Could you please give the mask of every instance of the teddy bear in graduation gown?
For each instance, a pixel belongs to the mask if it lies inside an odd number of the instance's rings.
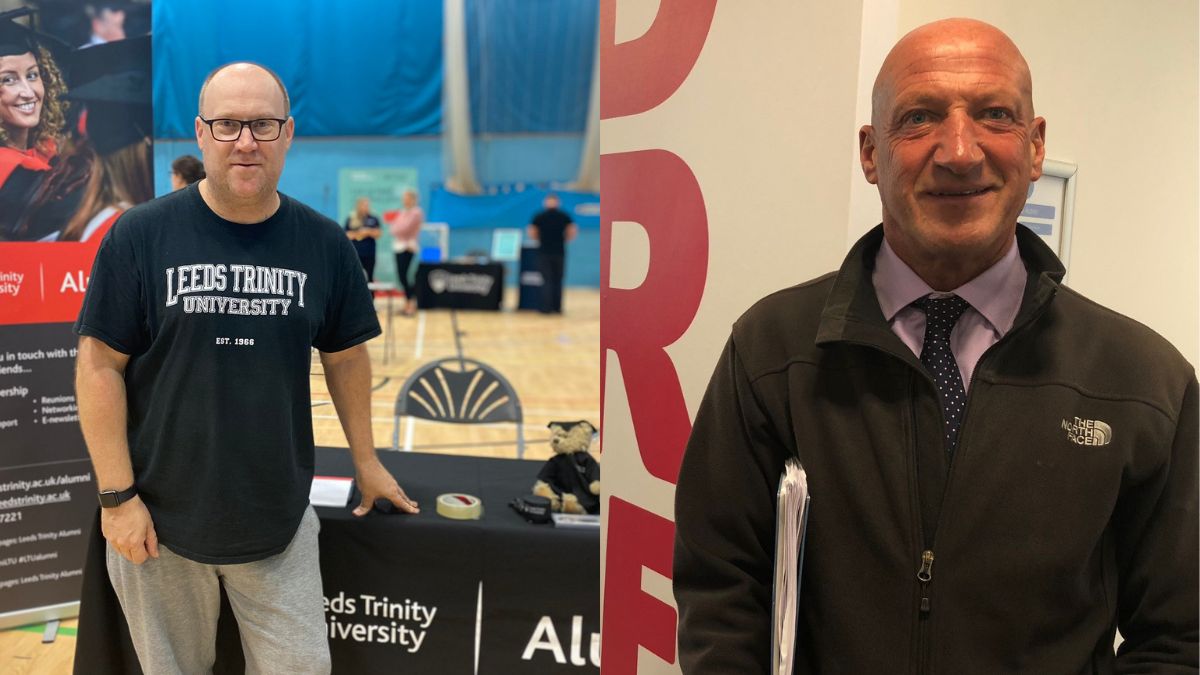
[[[579,421],[551,422],[548,426],[551,431],[550,443],[556,455],[545,462],[532,493],[550,500],[553,511],[577,514],[598,514],[600,510],[600,465],[588,451],[597,429],[590,423],[580,419]]]

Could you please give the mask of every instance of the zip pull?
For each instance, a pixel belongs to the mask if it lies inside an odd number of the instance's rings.
[[[927,550],[922,553],[922,563],[917,575],[918,580],[923,584],[927,584],[931,581],[931,577],[932,564],[934,560],[934,554],[931,550]]]
[[[925,550],[922,554],[922,563],[917,575],[917,579],[921,583],[923,594],[920,601],[919,609],[922,616],[930,612],[931,603],[928,594],[928,585],[932,578],[932,566],[934,559],[934,553],[930,550]]]

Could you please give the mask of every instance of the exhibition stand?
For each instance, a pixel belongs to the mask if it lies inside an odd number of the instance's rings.
[[[536,674],[599,672],[599,533],[597,529],[567,529],[527,523],[507,506],[514,497],[529,494],[542,462],[381,451],[378,455],[411,497],[421,504],[420,515],[373,513],[356,519],[348,508],[316,508],[321,521],[320,554],[334,673],[371,672]],[[86,561],[76,656],[76,673],[139,673],[124,617],[106,575],[103,540],[95,527]],[[214,673],[243,673],[244,664],[235,622],[224,598]],[[483,500],[483,516],[478,520],[451,520],[435,514],[436,496],[452,492],[472,494]],[[317,475],[353,476],[353,466],[347,449],[317,448]]]

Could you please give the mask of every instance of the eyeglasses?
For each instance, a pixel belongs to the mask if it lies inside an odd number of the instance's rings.
[[[206,119],[201,116],[201,121],[208,125],[214,139],[223,142],[231,142],[239,140],[243,128],[249,127],[252,136],[256,141],[263,142],[273,141],[279,138],[286,119],[268,118],[249,120],[243,120],[224,118]]]

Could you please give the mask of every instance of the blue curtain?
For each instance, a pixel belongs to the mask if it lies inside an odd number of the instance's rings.
[[[473,133],[477,134],[502,133],[581,133],[585,130],[598,24],[598,0],[466,0],[468,56]]]
[[[438,0],[259,0],[250,2],[227,0],[154,0],[153,11],[156,138],[192,138],[198,91],[206,74],[218,65],[236,60],[256,61],[274,69],[288,86],[300,136],[405,136],[441,134],[443,61],[442,57],[443,3]],[[582,133],[585,129],[598,19],[598,0],[466,0],[469,73],[474,134],[547,133]]]
[[[442,3],[433,1],[347,0],[336,2],[297,2],[293,0],[257,0],[251,3],[228,0],[155,0],[153,10],[154,54],[154,97],[157,138],[193,138],[198,91],[207,73],[217,66],[235,60],[255,61],[276,70],[289,89],[299,136],[430,135],[440,134],[442,70]]]

